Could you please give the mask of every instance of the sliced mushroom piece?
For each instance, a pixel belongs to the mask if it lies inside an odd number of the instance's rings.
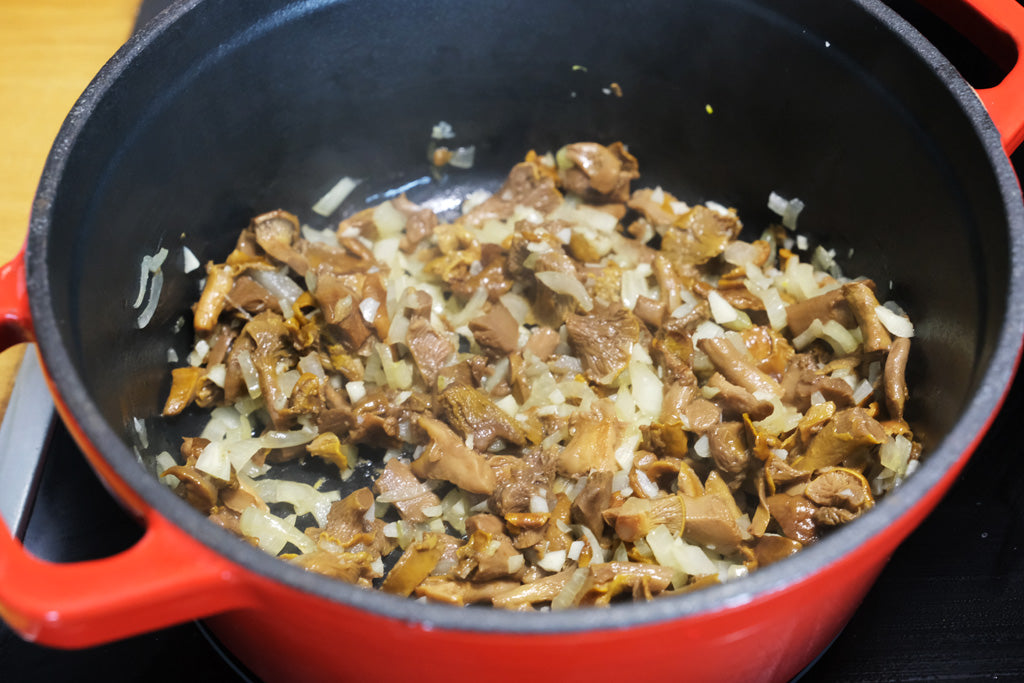
[[[216,324],[234,284],[235,268],[225,264],[215,265],[211,263],[207,267],[207,279],[202,293],[195,307],[193,318],[193,326],[196,331],[203,332],[212,330]]]
[[[251,225],[256,241],[263,250],[273,258],[286,264],[301,276],[305,275],[309,267],[307,260],[300,252],[296,250],[293,243],[299,235],[300,228],[298,218],[292,214],[282,210],[275,210],[253,218]]]
[[[708,380],[706,386],[718,390],[712,401],[720,406],[724,414],[735,419],[747,415],[753,420],[762,420],[772,414],[774,407],[770,401],[763,398],[759,398],[746,389],[731,382],[716,371]]]
[[[348,458],[339,438],[335,433],[328,431],[321,431],[307,446],[307,450],[309,454],[335,464],[341,472],[348,468]]]
[[[573,520],[586,526],[599,538],[602,534],[605,526],[602,512],[609,507],[612,497],[612,481],[614,474],[610,471],[597,471],[589,474],[585,485],[572,502],[571,512]]]
[[[676,495],[665,495],[651,499],[632,496],[628,498],[619,506],[604,510],[603,515],[605,522],[615,530],[616,534],[622,541],[633,542],[645,536],[656,526],[663,525],[675,535],[683,531],[687,516],[683,497]]]
[[[413,473],[410,466],[394,458],[389,460],[374,484],[374,488],[378,495],[377,502],[393,504],[403,519],[414,523],[427,522],[430,518],[424,510],[440,506],[441,502],[437,495],[419,480]]]
[[[521,582],[514,580],[497,580],[480,583],[451,579],[435,576],[429,576],[415,588],[414,592],[417,597],[425,597],[430,600],[458,606],[482,603],[491,603],[495,597],[505,594],[522,587]]]
[[[626,202],[629,198],[630,182],[639,176],[638,163],[621,142],[616,142],[606,147],[597,143],[583,142],[568,145],[559,150],[558,157],[568,162],[568,167],[561,171],[562,184],[567,190],[583,197],[585,201],[601,203],[608,202]]]
[[[737,348],[725,337],[702,338],[698,343],[699,348],[706,353],[714,366],[728,381],[745,389],[755,395],[760,392],[775,396],[782,396],[781,386],[771,377],[757,368],[743,356]]]
[[[514,546],[511,539],[504,531],[504,524],[501,519],[489,514],[477,514],[466,519],[467,541],[457,552],[459,564],[454,573],[461,578],[470,578],[477,582],[508,578],[520,574],[525,564],[525,559]]]
[[[588,315],[570,315],[565,322],[569,343],[581,360],[587,379],[600,384],[609,384],[625,369],[629,361],[632,345],[640,339],[640,323],[635,316],[620,305],[597,307]]]
[[[804,545],[811,543],[817,538],[817,527],[814,517],[817,507],[812,502],[802,495],[792,495],[784,493],[778,493],[767,498],[766,502],[771,516],[775,519],[785,536]]]
[[[318,546],[353,551],[365,550],[378,557],[390,553],[396,544],[383,535],[384,521],[379,519],[367,520],[367,512],[374,507],[373,492],[364,486],[332,504],[327,516],[327,523],[320,532]]]
[[[218,490],[213,478],[190,465],[168,467],[160,476],[175,476],[179,481],[174,490],[182,498],[195,509],[205,514],[210,513],[216,505],[218,498]]]
[[[675,221],[674,225],[666,230],[662,237],[661,250],[673,263],[685,266],[703,264],[722,253],[731,240],[741,232],[742,224],[733,212],[724,213],[701,206],[695,206]]]
[[[745,425],[740,422],[723,422],[712,428],[708,433],[709,446],[712,458],[720,471],[735,476],[744,472],[750,460],[750,454],[744,439]]]
[[[842,291],[845,299],[851,308],[863,334],[863,345],[866,352],[886,351],[890,347],[892,340],[885,326],[881,323],[875,310],[879,303],[871,287],[863,280],[843,284]]]
[[[841,508],[857,514],[873,506],[874,502],[869,483],[861,473],[850,469],[836,467],[821,470],[804,488],[803,495],[821,507]]]
[[[634,600],[649,600],[664,591],[671,583],[674,572],[671,568],[651,563],[629,562],[607,562],[588,566],[589,573],[585,582],[577,597],[577,605],[607,605],[619,594],[629,591]]]
[[[790,556],[802,549],[803,545],[799,542],[787,537],[774,534],[765,534],[752,543],[752,549],[758,567],[764,567]]]
[[[907,387],[905,377],[906,367],[909,355],[910,339],[899,337],[892,342],[884,367],[884,389],[886,405],[890,418],[896,420],[902,420],[907,394]]]
[[[308,571],[323,575],[350,583],[371,587],[371,580],[379,575],[373,564],[377,558],[374,554],[364,551],[345,553],[337,553],[319,549],[312,552],[298,555],[288,560],[289,563],[300,567]]]
[[[764,470],[768,491],[773,494],[795,483],[805,483],[811,479],[811,472],[798,469],[791,466],[783,459],[773,454],[765,463]]]
[[[535,209],[545,214],[551,212],[561,204],[563,198],[556,186],[555,179],[538,164],[525,161],[517,164],[511,169],[504,183],[493,195],[461,217],[460,222],[470,227],[478,227],[491,219],[506,219],[512,215],[517,206],[523,206]]]
[[[438,398],[442,412],[448,423],[468,440],[472,438],[472,447],[477,450],[486,451],[498,440],[520,446],[525,445],[525,437],[521,429],[484,392],[461,383],[452,382],[442,391]]]
[[[507,355],[517,350],[519,345],[519,326],[517,321],[502,304],[496,303],[491,305],[486,313],[469,321],[468,326],[478,344],[499,357]]]
[[[739,547],[743,536],[733,512],[732,506],[720,496],[706,494],[699,496],[682,495],[685,511],[685,523],[683,529],[683,537],[687,542],[707,547],[726,554],[734,553]]]
[[[787,320],[790,332],[795,338],[807,330],[816,319],[824,323],[830,320],[836,320],[845,328],[850,328],[856,325],[857,321],[852,312],[842,290],[837,288],[816,296],[786,306]]]
[[[407,596],[425,579],[429,576],[441,559],[442,549],[439,545],[436,534],[425,534],[421,540],[411,543],[404,551],[394,566],[388,573],[381,586],[382,591],[398,595]]]
[[[535,355],[539,359],[546,362],[552,355],[560,342],[560,338],[558,332],[548,327],[541,326],[533,329],[524,347],[524,351],[529,351]]]
[[[172,383],[162,412],[164,416],[178,415],[195,400],[198,391],[206,374],[206,370],[199,367],[186,366],[172,369]]]
[[[538,448],[530,448],[520,455],[492,456],[489,463],[496,478],[496,485],[490,501],[492,510],[503,515],[512,512],[524,512],[530,509],[533,497],[541,492],[550,490],[555,476],[555,451]]]
[[[537,603],[549,603],[557,597],[576,570],[568,569],[497,594],[491,599],[494,606],[506,609],[521,610],[528,609]]]
[[[805,453],[792,463],[795,468],[807,471],[813,471],[825,467],[837,465],[850,457],[883,443],[887,438],[882,425],[869,414],[867,410],[855,407],[838,412],[813,438],[809,444]]]
[[[720,407],[713,402],[703,398],[697,398],[687,405],[683,413],[691,431],[697,434],[706,434],[713,426],[721,421],[722,417],[722,412]]]
[[[430,442],[422,454],[411,465],[412,472],[422,479],[438,479],[448,481],[469,492],[489,494],[495,490],[496,478],[484,455],[467,447],[457,434],[443,422],[427,416],[420,416],[417,423],[429,436]]]
[[[570,440],[558,456],[557,469],[559,473],[568,476],[576,476],[590,472],[605,471],[614,472],[618,467],[615,454],[624,428],[619,421],[600,412],[592,412],[586,414],[573,416],[570,423]]]
[[[409,324],[407,336],[407,343],[416,366],[428,387],[432,388],[436,386],[437,377],[441,369],[454,356],[455,348],[448,336],[442,334],[435,330],[425,318],[416,317]]]

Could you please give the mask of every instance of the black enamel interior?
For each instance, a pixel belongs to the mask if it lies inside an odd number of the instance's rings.
[[[60,135],[35,208],[28,256],[33,312],[44,358],[84,430],[125,477],[163,511],[217,546],[231,541],[203,528],[132,461],[131,417],[145,417],[151,452],[176,449],[183,424],[156,419],[169,383],[166,349],[186,355],[192,332],[172,328],[197,295],[200,273],[181,274],[181,246],[188,246],[203,261],[223,258],[250,215],[281,206],[317,225],[308,207],[342,175],[366,179],[344,211],[362,209],[364,197],[427,175],[426,148],[433,123],[449,121],[459,144],[476,145],[476,165],[409,191],[414,200],[496,186],[505,171],[530,148],[545,152],[573,140],[624,141],[641,162],[642,184],[660,184],[688,202],[714,200],[737,208],[753,235],[773,219],[765,204],[771,190],[806,201],[799,230],[834,248],[847,272],[869,275],[918,322],[911,364],[912,421],[933,449],[950,442],[942,468],[952,462],[989,415],[1010,378],[1021,316],[1007,304],[1018,281],[1010,259],[1019,248],[1019,194],[991,124],[949,67],[908,45],[904,25],[874,3],[719,0],[624,2],[295,1],[185,2],[123,51],[86,95]],[[162,247],[170,249],[160,306],[146,330],[135,326],[140,259]],[[604,92],[613,81],[622,87],[622,98]]]

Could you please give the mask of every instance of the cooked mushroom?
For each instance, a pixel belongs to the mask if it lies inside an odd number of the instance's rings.
[[[598,308],[588,315],[571,315],[565,322],[569,343],[581,359],[586,376],[592,381],[601,384],[610,384],[625,368],[629,361],[631,345],[639,340],[640,328],[639,321],[628,311],[620,306]]]
[[[770,227],[772,238],[750,243],[737,239],[742,225],[735,211],[711,203],[691,206],[661,188],[630,190],[639,167],[624,145],[581,142],[545,156],[530,152],[492,196],[467,196],[461,218],[448,222],[402,195],[348,217],[333,231],[316,232],[282,209],[253,217],[223,263],[209,263],[206,283],[192,313],[196,344],[183,367],[174,367],[163,412],[169,416],[214,409],[203,436],[182,442],[183,464],[163,468],[176,491],[215,523],[309,571],[402,595],[457,605],[488,604],[507,609],[559,609],[697,590],[779,560],[862,514],[908,474],[904,462],[921,457],[922,447],[905,420],[907,339],[887,337],[871,282],[824,271],[787,248],[782,226]],[[267,485],[295,457],[292,467],[321,478],[315,485]],[[334,490],[362,486],[338,501]],[[816,334],[828,344],[802,344]]]
[[[393,504],[403,519],[412,522],[427,522],[430,518],[426,510],[440,507],[441,502],[437,495],[423,484],[413,473],[410,466],[396,459],[390,459],[373,486],[377,494],[377,502]],[[434,517],[440,516],[435,513]]]
[[[626,542],[633,542],[645,536],[656,526],[663,525],[672,533],[677,534],[683,530],[686,518],[686,512],[683,498],[677,495],[667,495],[652,499],[630,496],[621,505],[604,510],[603,515],[604,519],[620,539]]]
[[[786,308],[788,326],[793,336],[798,336],[807,330],[814,321],[818,320],[823,323],[833,319],[846,328],[850,328],[856,325],[857,321],[852,312],[843,291],[837,288],[810,298],[789,304]]]
[[[442,412],[447,422],[472,443],[472,447],[477,450],[486,451],[499,439],[503,445],[509,443],[521,446],[525,444],[525,437],[522,431],[484,392],[454,381],[442,391],[438,398]]]
[[[907,397],[907,389],[905,375],[906,367],[909,355],[910,339],[898,337],[891,344],[884,368],[884,384],[886,404],[890,418],[902,421],[904,408]]]
[[[778,382],[756,367],[740,354],[739,350],[725,337],[702,338],[698,343],[699,348],[706,353],[715,367],[728,381],[745,389],[755,395],[759,392],[773,396],[781,396],[782,392]]]
[[[803,455],[793,462],[794,467],[806,471],[811,471],[838,464],[862,450],[872,448],[886,441],[886,435],[882,426],[864,409],[855,407],[839,412],[814,436]]]
[[[865,351],[871,352],[888,350],[891,343],[891,338],[885,326],[881,323],[875,310],[879,304],[871,288],[863,281],[857,281],[843,285],[842,292],[860,326],[864,339],[863,343]]]

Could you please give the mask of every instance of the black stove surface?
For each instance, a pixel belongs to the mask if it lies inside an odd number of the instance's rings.
[[[946,498],[898,550],[843,633],[799,679],[805,682],[1024,680],[1024,442],[1015,431],[1024,410],[1024,381],[1019,374],[1000,416]],[[256,680],[224,652],[200,623],[191,623],[87,650],[60,651],[23,642],[0,622],[0,681],[104,681],[110,683]],[[23,537],[30,552],[51,561],[73,561],[102,557],[129,547],[142,534],[136,525],[107,494],[59,421],[55,423],[46,451],[38,490]],[[894,1],[893,5],[916,23],[970,78],[972,72],[985,79],[989,67],[957,39],[930,25],[907,3]],[[150,18],[167,0],[145,1],[139,17]],[[1019,176],[1024,172],[1024,153],[1013,157]]]

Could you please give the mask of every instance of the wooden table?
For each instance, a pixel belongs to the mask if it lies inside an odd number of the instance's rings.
[[[0,206],[0,263],[6,263],[16,255],[25,238],[34,192],[48,152],[63,120],[79,95],[102,65],[130,35],[140,0],[0,0]],[[15,373],[25,348],[16,347],[0,354],[0,415],[5,409]]]

